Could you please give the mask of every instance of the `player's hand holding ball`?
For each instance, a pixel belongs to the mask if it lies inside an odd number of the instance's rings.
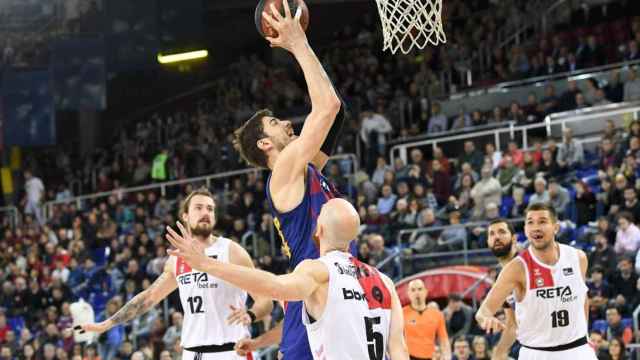
[[[273,2],[269,4],[268,9],[266,6],[262,13],[263,18],[271,28],[269,32],[265,31],[265,37],[269,42],[271,47],[281,47],[293,53],[297,47],[306,46],[307,42],[307,38],[300,21],[303,15],[303,6],[298,6],[293,15],[287,0],[282,0],[282,7],[284,10],[284,16],[282,15]]]

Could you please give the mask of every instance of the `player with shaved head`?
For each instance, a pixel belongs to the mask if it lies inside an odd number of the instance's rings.
[[[303,323],[307,330],[309,342],[314,359],[336,359],[345,360],[382,359],[387,355],[392,360],[409,360],[403,333],[403,315],[401,306],[392,281],[372,267],[359,261],[348,252],[349,243],[357,234],[360,223],[359,215],[350,203],[342,199],[333,199],[324,204],[318,218],[314,235],[319,241],[320,259],[302,261],[290,274],[278,276],[267,272],[219,262],[204,255],[202,244],[193,240],[187,230],[180,227],[181,235],[168,228],[168,240],[177,248],[169,253],[185,260],[192,267],[211,274],[248,291],[277,299],[292,301],[302,301],[302,310]]]

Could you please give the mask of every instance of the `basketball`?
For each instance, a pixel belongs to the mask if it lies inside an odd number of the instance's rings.
[[[261,0],[257,6],[255,12],[255,22],[258,32],[264,37],[277,37],[278,35],[276,30],[271,27],[267,21],[263,17],[261,12],[265,11],[269,12],[272,3],[284,18],[285,15],[282,0]],[[300,21],[302,27],[306,32],[309,22],[309,12],[307,6],[303,0],[287,0],[291,11],[291,15],[294,16],[298,7],[301,7],[302,13]]]

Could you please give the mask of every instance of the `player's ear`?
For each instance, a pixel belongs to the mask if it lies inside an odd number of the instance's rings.
[[[554,235],[556,235],[559,233],[560,227],[560,225],[557,221],[554,225]]]
[[[257,147],[261,150],[266,151],[270,150],[273,146],[273,144],[269,138],[264,138],[257,141]]]
[[[319,241],[321,237],[324,232],[324,228],[322,224],[319,222],[317,222],[316,229],[314,235],[314,239],[319,242]]]

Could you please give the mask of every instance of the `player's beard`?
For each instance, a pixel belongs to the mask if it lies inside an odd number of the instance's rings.
[[[198,222],[195,227],[191,227],[191,231],[192,235],[200,237],[207,238],[211,235],[213,230],[213,226],[209,223],[202,222]]]
[[[507,256],[511,253],[513,246],[513,240],[510,240],[508,244],[504,244],[506,245],[496,248],[494,243],[494,247],[490,248],[490,249],[495,257],[499,258],[503,258]]]

